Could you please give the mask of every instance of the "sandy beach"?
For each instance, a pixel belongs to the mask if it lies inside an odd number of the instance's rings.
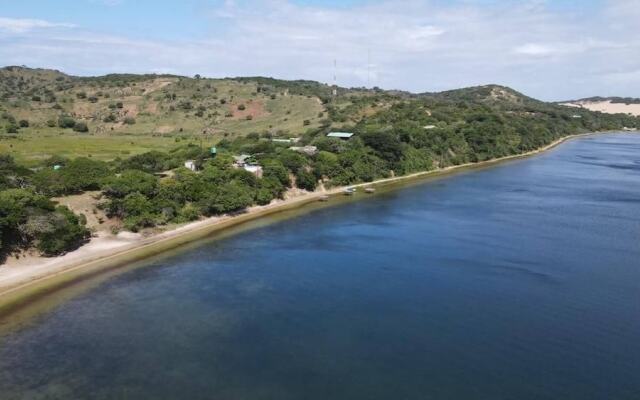
[[[277,200],[266,206],[253,206],[241,214],[218,216],[197,221],[164,232],[147,237],[126,232],[115,235],[100,235],[91,239],[89,243],[74,251],[56,258],[29,257],[0,266],[0,312],[15,307],[33,297],[54,290],[88,274],[96,274],[101,270],[115,267],[151,256],[207,236],[214,232],[258,218],[275,213],[300,207],[319,200],[322,196],[340,195],[346,187],[337,187],[332,189],[304,193],[285,200]],[[348,186],[359,187],[380,185],[430,176],[442,175],[466,169],[495,164],[509,160],[532,156],[550,149],[570,139],[595,134],[595,132],[564,137],[542,148],[526,153],[475,163],[470,163]]]

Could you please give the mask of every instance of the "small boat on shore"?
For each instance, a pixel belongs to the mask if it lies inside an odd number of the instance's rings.
[[[376,189],[372,187],[367,187],[366,189],[365,187],[365,192],[369,194],[375,193],[376,191]]]
[[[330,200],[328,199],[331,198],[327,195],[323,195],[318,198],[318,201],[322,202],[326,202]]]
[[[356,189],[354,188],[345,188],[343,192],[344,195],[349,196],[354,195],[356,193]]]

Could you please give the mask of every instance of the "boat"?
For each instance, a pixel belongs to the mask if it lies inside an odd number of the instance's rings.
[[[327,195],[323,195],[318,198],[319,201],[324,202],[328,201],[330,197]]]
[[[367,187],[366,189],[365,187],[365,192],[371,194],[371,193],[375,193],[376,189],[372,187]]]
[[[344,195],[350,196],[355,194],[356,190],[355,188],[345,188],[343,192]]]

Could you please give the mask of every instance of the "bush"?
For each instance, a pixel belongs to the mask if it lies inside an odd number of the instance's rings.
[[[98,102],[98,98],[94,96],[92,96],[88,98],[88,101],[92,103],[96,103]]]
[[[17,133],[18,131],[18,126],[12,123],[9,124],[5,126],[7,127],[5,129],[7,133]]]
[[[123,109],[123,102],[116,102],[116,108],[121,109]]]
[[[130,116],[128,116],[124,118],[123,123],[127,125],[134,125],[136,122],[135,118]]]
[[[32,96],[31,100],[35,102],[39,102],[41,101],[41,97],[37,95],[33,95],[35,96]]]
[[[56,124],[55,120],[47,120],[46,123],[47,126],[50,127],[55,127],[56,125]]]
[[[76,124],[76,121],[72,118],[68,116],[60,116],[58,120],[58,126],[61,128],[74,128]]]
[[[79,121],[74,124],[73,130],[77,132],[87,132],[89,131],[88,127],[86,123],[81,121]]]
[[[246,108],[244,104],[239,104],[241,105],[238,105],[237,109],[241,111],[244,111]]]
[[[24,119],[19,121],[19,125],[21,128],[25,128],[29,127],[29,121]]]
[[[113,114],[108,114],[108,115],[104,117],[103,122],[108,123],[113,123],[117,120],[115,115]]]

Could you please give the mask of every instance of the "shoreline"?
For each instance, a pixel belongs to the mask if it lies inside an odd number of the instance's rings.
[[[284,200],[277,201],[268,205],[250,207],[246,212],[235,215],[216,216],[191,223],[145,238],[131,240],[99,238],[66,255],[54,258],[43,263],[19,266],[7,273],[0,274],[0,317],[7,315],[32,302],[81,280],[87,279],[109,270],[159,254],[232,227],[267,216],[302,207],[310,203],[316,202],[323,196],[331,196],[340,195],[346,187],[361,187],[382,185],[424,178],[441,176],[460,171],[494,165],[504,162],[534,156],[547,151],[571,139],[615,131],[607,131],[578,134],[566,136],[538,149],[523,153],[479,162],[463,164],[368,182],[307,193]]]

